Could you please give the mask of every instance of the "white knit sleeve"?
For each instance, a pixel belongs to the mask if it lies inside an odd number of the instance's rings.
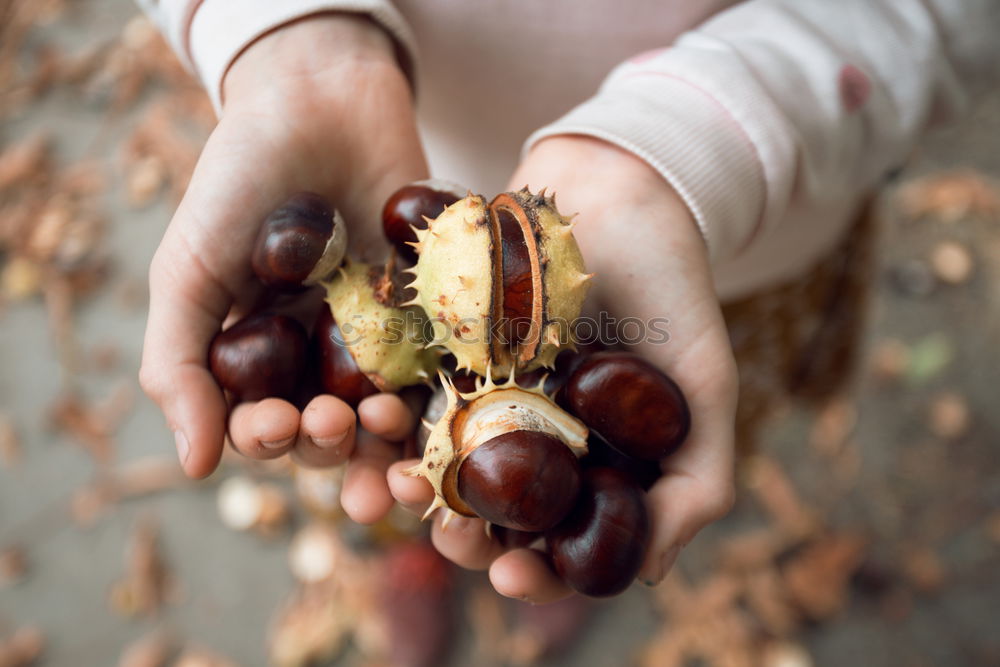
[[[875,186],[888,170],[901,165],[919,138],[930,126],[956,118],[986,83],[1000,81],[1000,3],[993,0],[841,0],[752,0],[725,11],[677,40],[672,47],[638,56],[612,70],[595,96],[531,136],[525,148],[545,137],[560,134],[582,134],[601,138],[629,150],[652,165],[685,199],[703,230],[714,262],[733,257],[762,237],[779,229],[788,209],[815,210],[831,198],[857,198]]]

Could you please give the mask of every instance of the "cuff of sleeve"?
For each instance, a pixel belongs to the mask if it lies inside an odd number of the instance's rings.
[[[619,78],[607,84],[597,95],[553,123],[536,131],[526,142],[526,150],[545,137],[568,134],[581,134],[604,140],[632,153],[656,169],[686,202],[700,226],[713,261],[719,261],[735,255],[755,236],[762,221],[766,197],[764,171],[755,147],[739,124],[721,104],[697,86],[674,76],[657,72],[647,72]]]
[[[315,14],[334,11],[366,15],[382,27],[393,39],[400,54],[402,67],[412,81],[412,70],[416,57],[415,39],[403,17],[393,5],[385,0],[272,0],[246,0],[236,3],[225,0],[203,0],[197,8],[190,23],[186,52],[219,114],[222,108],[222,82],[229,68],[243,50],[263,35],[287,23]]]

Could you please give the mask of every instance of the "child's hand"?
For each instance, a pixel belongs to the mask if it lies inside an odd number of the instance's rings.
[[[365,19],[330,14],[308,19],[285,27],[255,42],[234,64],[225,81],[226,109],[205,147],[187,191],[153,259],[150,271],[150,310],[140,377],[143,388],[161,407],[176,438],[179,458],[191,477],[208,476],[219,462],[227,429],[235,448],[253,458],[273,458],[288,452],[308,466],[336,465],[353,455],[343,498],[350,514],[362,521],[372,521],[391,504],[383,473],[393,458],[386,440],[401,439],[413,426],[413,417],[399,397],[380,395],[368,398],[358,409],[364,434],[355,434],[355,414],[345,403],[331,396],[317,396],[301,414],[288,402],[274,398],[240,405],[230,413],[223,395],[206,366],[208,343],[226,320],[247,314],[262,291],[250,270],[250,254],[261,221],[291,195],[302,190],[320,193],[342,212],[348,223],[353,255],[379,260],[387,254],[379,225],[381,204],[399,185],[426,176],[426,166],[416,132],[409,86],[394,60],[390,39]],[[305,296],[318,302],[318,293]]]
[[[705,244],[692,216],[679,196],[647,164],[607,143],[583,137],[559,137],[543,140],[533,149],[510,182],[511,189],[529,185],[533,192],[544,186],[555,192],[561,212],[580,212],[575,232],[589,270],[597,274],[592,287],[593,306],[617,318],[636,317],[648,322],[655,318],[669,318],[670,341],[666,344],[640,343],[635,349],[668,373],[684,391],[692,413],[692,430],[681,450],[663,463],[664,475],[648,493],[652,530],[650,547],[639,577],[650,583],[661,581],[681,549],[702,527],[726,514],[733,503],[733,456],[737,379],[735,363],[711,279]],[[570,593],[539,553],[525,548],[508,551],[486,536],[481,520],[457,518],[442,532],[440,517],[436,518],[432,538],[441,553],[463,567],[489,570],[492,583],[501,594],[538,602],[553,601]],[[404,477],[399,472],[413,462],[402,462],[391,467],[388,480],[394,496],[405,506],[421,512],[431,501],[430,487],[422,480]]]

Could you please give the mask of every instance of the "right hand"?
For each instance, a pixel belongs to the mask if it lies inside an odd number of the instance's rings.
[[[208,344],[223,325],[249,313],[262,291],[250,269],[250,255],[261,221],[296,191],[312,191],[327,197],[348,222],[352,256],[378,262],[388,254],[379,223],[382,203],[399,185],[428,176],[415,124],[410,88],[394,57],[390,39],[366,18],[326,13],[287,25],[253,43],[235,62],[225,78],[225,109],[202,153],[187,190],[152,261],[150,272],[150,305],[140,378],[144,391],[158,403],[174,433],[181,465],[191,478],[209,475],[219,463],[227,431],[234,447],[246,456],[265,460],[289,453],[306,465],[327,466],[350,460],[342,501],[349,515],[361,522],[374,521],[392,505],[383,473],[398,454],[389,441],[403,439],[415,422],[402,400],[385,394],[370,397],[358,407],[362,432],[356,432],[354,411],[339,399],[327,395],[316,397],[301,413],[287,401],[271,398],[230,408],[206,365]],[[320,300],[315,290],[303,298]]]

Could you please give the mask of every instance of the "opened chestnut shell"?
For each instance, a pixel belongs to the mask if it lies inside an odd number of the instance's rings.
[[[581,475],[577,457],[565,443],[550,434],[535,431],[519,430],[501,434],[479,445],[461,462],[457,472],[457,494],[478,516],[494,524],[519,531],[543,531],[556,525],[571,509],[579,492]]]
[[[623,454],[641,460],[656,461],[668,456],[681,446],[689,431],[691,422],[689,408],[681,390],[667,375],[639,356],[628,352],[600,352],[591,355],[576,368],[563,389],[560,403]]]
[[[252,401],[268,397],[293,398],[306,366],[308,343],[306,331],[298,321],[284,315],[258,314],[241,320],[228,329],[217,334],[210,345],[208,357],[209,367],[220,386],[229,391],[239,400]]]
[[[266,218],[260,229],[251,258],[252,267],[259,280],[268,287],[283,291],[297,291],[326,279],[337,269],[345,257],[347,240],[345,223],[336,211],[332,209],[324,198],[314,193],[303,192],[295,195]]]
[[[344,340],[341,331],[328,307],[323,307],[317,320],[313,336],[313,349],[319,368],[320,383],[323,391],[339,398],[355,408],[364,397],[378,393],[378,389],[359,368]]]
[[[638,574],[649,542],[650,527],[648,514],[642,490],[628,475],[612,468],[594,468],[583,472],[583,483],[576,506],[562,522],[545,534],[555,572],[575,591],[593,597],[613,596],[625,590]]]
[[[430,179],[414,182],[404,186],[395,192],[387,199],[382,212],[382,223],[385,236],[395,247],[400,255],[412,263],[416,261],[417,255],[410,243],[417,243],[417,236],[413,229],[427,229],[427,223],[425,218],[434,219],[443,212],[445,208],[465,196],[465,190],[456,184],[438,179]]]

